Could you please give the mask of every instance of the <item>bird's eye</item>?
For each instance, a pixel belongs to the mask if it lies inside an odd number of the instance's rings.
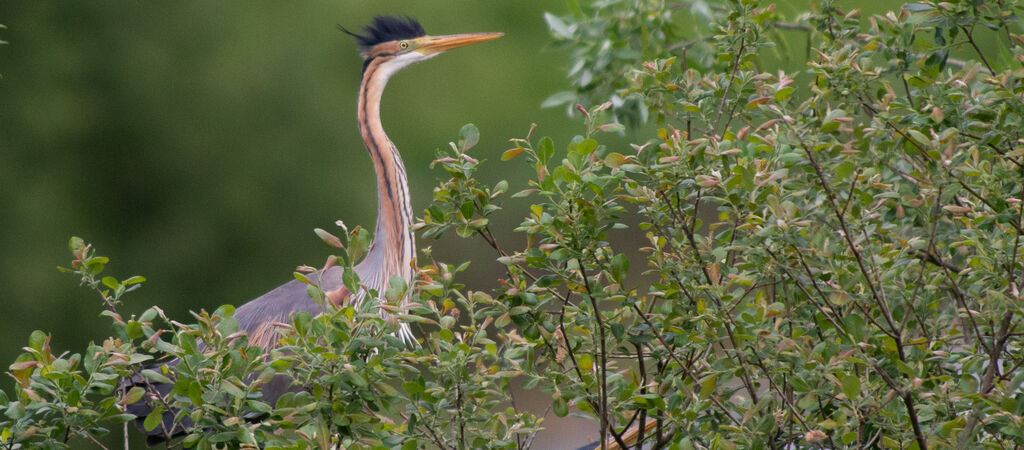
[[[399,43],[401,49],[407,49],[409,45],[407,41],[401,41],[400,44]]]

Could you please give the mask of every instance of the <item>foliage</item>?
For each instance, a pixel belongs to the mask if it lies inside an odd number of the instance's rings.
[[[567,364],[571,402],[603,422],[614,439],[630,425],[655,417],[657,439],[704,447],[729,443],[743,447],[798,445],[911,447],[1004,446],[1021,444],[1020,274],[1018,254],[1024,180],[1020,159],[1024,52],[1016,3],[919,3],[861,22],[859,11],[843,12],[827,1],[795,23],[782,23],[772,6],[749,1],[722,4],[709,34],[654,47],[644,38],[595,41],[593,29],[665,30],[665,2],[609,2],[554,20],[555,35],[572,48],[577,61],[596,61],[631,51],[648,55],[642,64],[623,64],[601,81],[578,77],[578,91],[587,98],[640,96],[661,125],[657,138],[635,145],[630,152],[614,151],[582,136],[569,145],[567,158],[552,163],[543,140],[536,151],[523,144],[537,170],[534,213],[521,227],[538,245],[511,257],[542,273],[538,282],[518,289],[543,288],[540,302],[558,305],[558,315],[536,312],[529,321],[546,331],[537,342],[567,341],[565,353],[596,361],[595,371],[573,359]],[[624,204],[641,216],[649,281],[623,283],[625,254],[613,251],[605,232],[616,226]],[[816,56],[807,61],[810,89],[798,92],[794,74],[765,72],[766,58],[781,42],[768,39],[779,29],[806,31]],[[622,17],[629,4],[641,7],[637,15]],[[984,52],[978,40],[992,42]],[[699,1],[691,8],[708,11]]]
[[[530,184],[511,196],[532,202],[516,230],[527,237],[524,248],[508,247],[494,230],[509,183],[488,184],[475,175],[482,162],[469,154],[480,138],[475,126],[464,126],[456,143],[439,150],[434,166],[445,172],[417,228],[426,239],[453,230],[462,238],[484,240],[507,272],[491,292],[469,292],[455,277],[467,267],[438,262],[425,250],[415,287],[398,281],[359,307],[349,305],[280,325],[282,346],[266,359],[238,330],[231,307],[195,314],[195,325],[171,321],[157,308],[126,320],[117,313],[117,302],[142,279],[97,278],[107,261],[74,239],[72,271],[104,297],[115,335],[85,356],[53,356],[44,333],[36,333],[10,372],[18,382],[18,398],[0,397],[0,444],[63,447],[71,436],[92,437],[129,418],[122,406],[146,394],[116,381],[134,376],[175,384],[163,408],[189,420],[183,446],[358,447],[524,448],[543,419],[515,407],[508,392],[514,382],[551,394],[553,414],[590,416],[606,442],[655,448],[1014,447],[1024,445],[1024,414],[1020,237],[1024,229],[1024,47],[1017,3],[917,3],[864,19],[827,1],[788,22],[771,5],[752,0],[682,5],[653,0],[598,0],[586,5],[570,0],[570,16],[545,16],[556,40],[570,51],[572,90],[552,97],[582,114],[583,132],[562,146],[530,129],[500,159],[526,162],[533,174]],[[318,229],[321,239],[345,251],[327,262],[351,267],[368,243],[366,231],[342,229],[338,236]],[[809,58],[803,72],[776,70],[774,57],[795,35],[807,36]],[[259,389],[282,375],[300,387],[271,406],[262,401]],[[418,323],[423,345],[409,350],[392,335],[398,320]],[[314,268],[295,274],[323,304]],[[629,131],[640,138],[627,148],[613,144],[609,134]],[[144,420],[149,430],[161,425],[161,408]],[[661,128],[648,137],[643,124],[653,116]],[[181,363],[153,367],[154,357],[174,357]],[[393,305],[411,289],[412,302],[404,308]],[[683,30],[680,15],[702,23]],[[395,320],[380,319],[378,308],[387,308]]]
[[[278,324],[284,331],[280,346],[268,358],[239,331],[231,306],[194,314],[195,324],[184,324],[169,319],[155,306],[138,317],[123,318],[115,311],[122,295],[145,280],[138,276],[122,281],[109,277],[98,278],[108,261],[77,237],[69,243],[76,257],[68,271],[81,276],[83,284],[96,289],[110,308],[103,313],[113,321],[114,335],[101,345],[90,345],[86,355],[53,356],[46,333],[34,332],[25,353],[10,368],[21,392],[15,400],[1,395],[0,442],[7,448],[69,448],[72,437],[93,439],[109,432],[108,426],[135,419],[124,407],[146,397],[155,406],[148,416],[139,418],[146,431],[163,427],[168,436],[179,433],[162,423],[164,413],[171,410],[177,422],[187,424],[179,443],[183,448],[255,447],[276,448],[327,448],[334,444],[359,447],[415,448],[421,437],[443,448],[506,448],[520,446],[537,427],[536,417],[499,404],[507,398],[511,378],[521,373],[514,358],[504,358],[511,352],[524,352],[515,344],[498,347],[485,331],[505,309],[485,293],[464,293],[452,276],[466,268],[437,263],[420,268],[421,279],[435,279],[418,290],[409,314],[395,314],[396,318],[434,326],[429,345],[407,350],[394,335],[398,321],[384,321],[377,312],[378,302],[369,301],[358,307],[349,305],[315,317],[298,313],[290,324]],[[368,243],[369,235],[359,228],[338,237],[319,229],[318,234],[348,251],[341,257],[331,257],[329,264],[352,260]],[[281,376],[304,388],[283,395],[273,406],[262,401],[261,388]],[[121,381],[141,378],[174,386],[169,393],[155,397],[142,386]],[[326,299],[309,267],[295,275],[310,285],[310,294],[322,302]],[[397,277],[383,300],[401,298],[407,289]]]

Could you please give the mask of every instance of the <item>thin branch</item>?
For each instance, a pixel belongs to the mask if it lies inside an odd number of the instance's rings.
[[[978,326],[973,314],[966,301],[966,297],[960,289],[958,284],[950,270],[945,264],[942,264],[943,272],[950,285],[951,292],[958,304],[963,310],[968,319],[969,324],[974,332],[979,344],[988,352],[990,351]],[[935,255],[941,261],[941,256]]]
[[[639,316],[649,328],[656,338],[667,350],[673,348],[663,338],[654,325],[640,309],[634,303],[632,306]],[[673,351],[668,351],[667,354],[681,369],[685,374],[696,382],[700,382],[700,378],[690,369],[690,364],[684,364]],[[722,411],[723,415],[727,417],[737,426],[743,426],[740,422],[730,414],[728,409],[714,396],[707,397]]]
[[[741,37],[739,49],[736,53],[732,66],[728,81],[723,92],[721,101],[719,105],[714,125],[711,131],[717,135],[719,133],[718,128],[722,115],[723,115],[726,102],[738,69],[739,63],[745,49],[745,39]]]
[[[851,183],[849,191],[845,202],[840,211],[842,215],[846,214],[852,201],[853,200],[858,179],[864,168],[858,168],[854,174]]]
[[[888,309],[875,286],[875,282],[866,267],[862,256],[857,246],[854,242],[844,216],[837,206],[835,195],[826,179],[822,169],[814,157],[813,153],[804,141],[798,136],[800,143],[817,175],[820,185],[825,192],[832,210],[840,225],[843,237],[854,256],[861,274],[864,278],[874,300],[881,310],[891,330],[894,331],[897,329],[895,324]]]
[[[637,351],[638,368],[641,376],[641,394],[646,395],[648,391],[646,386],[647,382],[647,376],[643,348],[641,344],[634,344]],[[638,449],[642,444],[645,437],[647,417],[647,409],[643,407],[640,411],[639,420],[640,425],[637,440]]]
[[[91,433],[85,433],[85,436],[91,441],[99,447],[105,450],[109,449],[93,437]],[[127,424],[127,422],[124,423]]]
[[[1010,284],[1012,294],[1017,297],[1019,297],[1020,293],[1016,275],[1017,260],[1021,234],[1022,233],[1017,232],[1014,238],[1014,243],[1011,255],[1011,259],[1007,267],[1009,284]],[[1018,215],[1017,220],[1018,224],[1024,224],[1024,205],[1018,204]],[[1020,200],[1024,202],[1024,184],[1021,187],[1021,195]]]
[[[597,323],[599,334],[600,354],[599,358],[601,383],[599,387],[600,401],[600,406],[601,448],[605,447],[606,434],[610,432],[624,449],[626,444],[621,443],[621,437],[612,430],[610,424],[610,419],[608,413],[607,382],[607,365],[606,332],[603,318],[599,309],[597,301],[593,295],[585,268],[585,264],[581,259],[577,258],[577,263],[579,264],[580,274],[583,279],[585,288],[587,292],[587,297],[591,304]]]
[[[1020,168],[1024,168],[1024,162],[1022,162],[1018,159],[1007,155],[1007,151],[1001,149],[997,146],[991,142],[986,145],[995,151],[1002,156],[1006,158]],[[958,131],[958,135],[976,140],[981,141],[982,137],[969,133],[962,131]]]
[[[982,51],[979,47],[975,41],[973,37],[972,31],[965,26],[960,26],[961,29],[965,34],[969,42],[979,56],[982,61],[992,76],[996,76],[996,73]]]
[[[925,270],[925,266],[923,263],[920,268],[915,286],[907,305],[917,319],[920,328],[923,335],[931,342],[932,338],[927,328],[923,319],[915,306],[917,301],[917,297],[923,284]],[[907,253],[917,256],[924,261],[933,262],[930,260],[941,262],[938,258],[933,256],[930,252],[934,245],[938,220],[932,220],[929,235],[929,239],[926,245],[927,253],[923,253],[912,249]],[[934,207],[934,211],[936,216],[940,209],[942,188],[940,187],[936,196],[936,201]],[[905,315],[900,328],[900,332],[905,328],[909,315]],[[933,264],[939,264],[934,261]]]
[[[421,422],[418,426],[425,430],[427,435],[431,438],[438,447],[439,448],[446,448],[446,447],[435,431],[428,425]],[[409,417],[404,413],[400,412],[399,414],[408,424]]]
[[[562,338],[563,342],[560,344],[556,343],[556,345],[564,345],[573,367],[579,380],[582,382],[584,377],[578,363],[571,345],[568,343],[568,334],[564,327],[565,322],[564,317],[565,311],[565,307],[568,303],[569,293],[568,290],[564,298],[559,317],[559,329],[562,334]],[[599,409],[597,404],[591,402],[591,406],[596,410]],[[584,384],[583,387],[589,398],[590,393]],[[557,348],[555,354],[557,359]]]
[[[940,163],[936,163],[936,166],[942,169],[947,176],[957,181],[959,185],[973,197],[987,206],[993,211],[999,211],[999,209],[987,198],[979,193],[970,186],[961,178],[953,173],[950,168]],[[924,147],[909,136],[902,130],[890,121],[886,120],[885,124],[916,148],[922,155],[930,161],[933,161],[927,153]],[[861,106],[874,114],[876,110],[861,99]],[[1016,223],[1011,224],[1018,233],[1023,233],[1022,224]]]
[[[901,396],[904,402],[920,449],[927,450],[927,441],[920,427],[911,391],[903,391],[899,386],[877,362],[872,361],[871,365],[875,371],[891,389]],[[819,310],[833,325],[836,329],[842,331],[850,341],[854,342],[852,337],[838,322],[831,314],[826,314],[821,306],[811,301]],[[812,298],[803,287],[785,268],[784,272],[805,295],[808,299]],[[798,251],[797,256],[815,286],[813,274],[801,255]],[[865,360],[871,361],[870,355],[864,347],[857,345],[852,346],[865,356]],[[901,350],[900,354],[901,360],[903,359],[901,339],[896,338],[897,348]],[[768,254],[781,263],[774,253],[768,250]]]
[[[916,109],[913,99],[911,94],[909,85],[905,76],[900,76],[901,80],[902,80],[905,91],[906,96],[910,105],[911,109]]]
[[[803,259],[802,255],[798,251],[796,255],[808,276],[812,281],[812,285],[827,305],[829,305],[828,311],[814,300],[810,293],[804,287],[787,269],[783,268],[783,272],[803,294],[833,326],[836,330],[842,333],[847,340],[854,342],[853,338],[839,322],[830,311],[834,312],[835,309],[820,290],[817,287],[813,275],[809,267]],[[902,395],[903,391],[899,386],[876,362],[871,362],[875,370],[891,389]],[[780,264],[785,262],[770,250],[766,250],[770,256]],[[857,345],[852,346],[865,356],[870,357],[864,347]]]
[[[914,249],[909,249],[908,254],[917,258],[924,262],[940,267],[944,268],[953,272],[958,273],[964,269],[962,268],[943,260],[931,252],[927,252]]]

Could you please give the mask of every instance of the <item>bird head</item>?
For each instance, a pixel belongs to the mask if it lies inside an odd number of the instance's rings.
[[[503,36],[504,33],[476,33],[433,36],[427,35],[422,26],[414,18],[387,16],[377,16],[370,25],[364,26],[361,33],[354,33],[342,27],[342,31],[356,38],[360,53],[364,60],[364,71],[371,61],[382,60],[394,71],[410,64],[429,59],[447,50],[490,40]]]

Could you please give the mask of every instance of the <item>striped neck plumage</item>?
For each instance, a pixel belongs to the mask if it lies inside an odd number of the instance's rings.
[[[413,217],[405,168],[399,153],[382,128],[380,117],[380,105],[382,93],[390,76],[404,65],[400,61],[376,58],[366,65],[360,87],[357,117],[361,136],[372,159],[377,180],[378,214],[373,243],[365,259],[359,266],[363,266],[360,275],[372,274],[373,280],[360,280],[367,286],[383,293],[391,276],[398,275],[404,279],[407,286],[411,287],[415,249],[414,239],[411,228]]]

